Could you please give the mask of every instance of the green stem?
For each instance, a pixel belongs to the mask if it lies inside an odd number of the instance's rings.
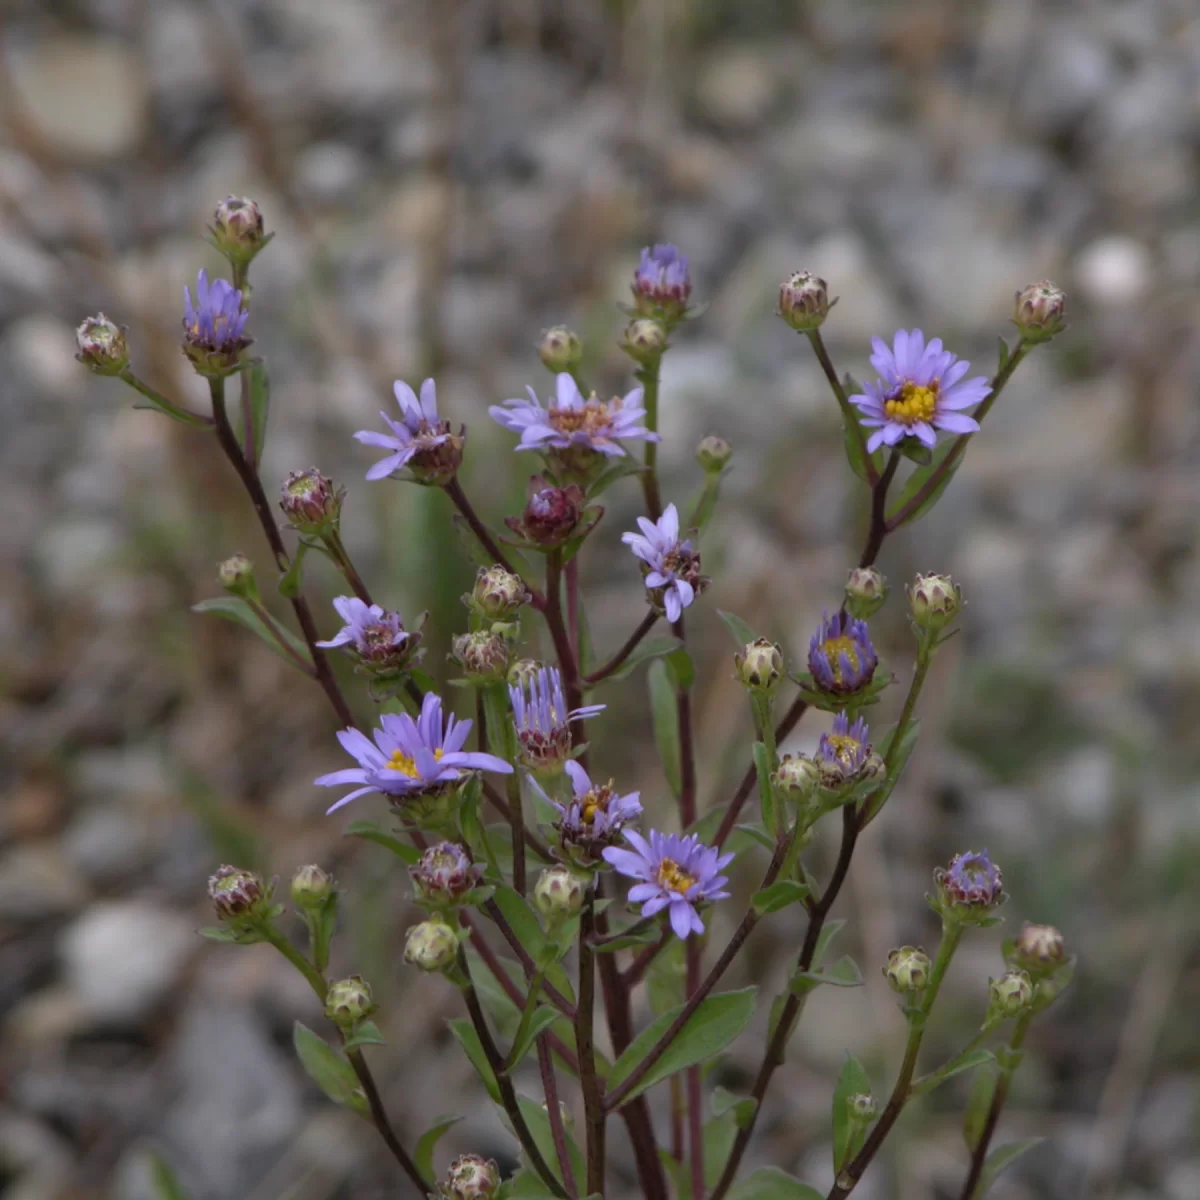
[[[343,543],[338,530],[334,528],[320,538],[357,597],[369,605],[373,603],[370,593],[361,577],[354,566]]]
[[[874,488],[880,478],[866,449],[866,440],[856,411],[849,401],[848,397],[821,337],[819,329],[805,331],[808,338],[841,410],[844,420],[852,431],[864,464],[867,475],[867,483]]]
[[[512,1060],[512,1054],[524,1042],[536,1008],[545,974],[542,970],[536,970],[529,984],[529,990],[525,1005],[523,1009],[518,1027],[513,1039],[509,1057],[505,1060],[504,1069],[507,1074],[516,1065]]]
[[[643,403],[646,410],[645,427],[653,433],[658,432],[658,408],[661,358],[661,354],[643,366],[636,374],[643,387]],[[649,519],[656,522],[663,512],[657,472],[658,441],[646,441],[644,452],[644,472],[642,478],[644,496]]]
[[[922,1095],[935,1089],[948,1077],[953,1074],[958,1067],[988,1039],[1000,1021],[994,1020],[986,1023],[961,1051],[941,1067],[920,1077],[913,1082],[910,1089],[910,1096]]]
[[[265,939],[286,958],[304,977],[320,1001],[323,1009],[326,1002],[328,991],[328,986],[323,975],[306,956],[272,925],[266,925],[261,931]]]
[[[578,956],[579,983],[575,1022],[575,1039],[579,1059],[581,1087],[585,1109],[586,1131],[587,1195],[602,1195],[605,1187],[606,1115],[600,1083],[596,1068],[594,1044],[595,962],[591,941],[595,931],[594,890],[589,887],[581,914]]]
[[[150,401],[152,406],[161,410],[181,421],[196,427],[210,430],[215,426],[212,418],[192,412],[172,402],[136,376],[128,368],[120,374],[119,378]]]

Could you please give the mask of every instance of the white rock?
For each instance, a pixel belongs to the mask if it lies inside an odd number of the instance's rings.
[[[1095,240],[1080,251],[1075,264],[1075,274],[1081,294],[1090,303],[1098,307],[1119,308],[1131,306],[1142,299],[1149,288],[1153,266],[1150,251],[1144,244],[1127,235],[1111,235]]]
[[[189,955],[199,944],[192,924],[182,916],[142,899],[99,903],[62,932],[60,944],[64,977],[94,1019],[121,1022],[136,1022],[153,1010],[175,986]]]

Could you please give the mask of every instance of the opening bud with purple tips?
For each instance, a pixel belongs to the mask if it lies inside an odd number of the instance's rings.
[[[587,878],[568,867],[559,865],[542,870],[533,891],[534,906],[552,928],[559,926],[564,921],[581,911],[589,882]]]
[[[998,979],[989,980],[989,1003],[985,1023],[1021,1015],[1032,1003],[1034,996],[1034,985],[1028,973],[1018,969],[1008,971]]]
[[[802,803],[807,802],[820,784],[821,773],[816,761],[804,755],[784,755],[772,776],[772,784],[778,792]]]
[[[492,631],[475,631],[455,636],[452,643],[452,660],[461,667],[467,680],[476,684],[496,683],[506,679],[509,665],[509,648],[506,638],[500,633]]]
[[[784,663],[781,648],[766,638],[761,637],[745,646],[742,652],[733,657],[740,681],[749,691],[763,693],[769,692],[775,688],[783,677]]]
[[[548,549],[560,545],[575,533],[585,512],[585,495],[578,486],[571,484],[564,488],[550,485],[543,476],[533,476],[529,482],[526,505],[520,517],[504,518],[509,529],[533,545]]]
[[[266,918],[271,906],[271,887],[256,873],[229,865],[221,865],[208,880],[208,893],[216,914],[221,921],[245,926]]]
[[[921,632],[938,633],[948,625],[958,613],[962,605],[961,589],[948,575],[918,575],[908,589],[910,612],[914,623]]]
[[[243,293],[224,279],[209,280],[203,268],[197,276],[195,305],[189,288],[185,287],[185,308],[182,349],[198,374],[210,378],[223,378],[238,369],[242,353],[253,341],[244,333],[249,314],[243,305]]]
[[[304,471],[289,471],[282,486],[280,506],[290,525],[300,533],[317,536],[336,530],[346,489],[337,487],[316,468],[312,467]]]
[[[605,705],[591,705],[568,711],[559,670],[555,667],[541,667],[519,683],[510,683],[508,689],[522,764],[535,774],[555,777],[571,758],[571,721],[591,718],[604,710]]]
[[[653,364],[659,360],[667,348],[667,332],[663,324],[651,318],[645,317],[633,320],[627,327],[622,338],[621,347],[635,362],[644,365]]]
[[[866,620],[875,614],[886,600],[888,590],[885,578],[875,567],[855,567],[849,572],[844,591],[846,608],[851,617]]]
[[[264,220],[258,205],[254,200],[244,197],[228,196],[216,206],[210,231],[214,246],[228,259],[236,271],[242,271],[275,235],[264,235]]]
[[[935,869],[934,876],[938,894],[930,899],[932,906],[946,918],[964,924],[994,924],[998,919],[991,916],[992,912],[1007,900],[1000,868],[990,860],[985,850],[978,853],[968,851],[954,856],[947,867]]]
[[[932,965],[929,957],[922,948],[906,945],[890,951],[883,972],[892,990],[901,995],[922,991],[928,983]]]
[[[583,344],[578,334],[565,326],[559,325],[546,330],[542,336],[538,349],[541,360],[548,370],[555,374],[573,371],[581,363],[583,355]]]
[[[1020,333],[1022,341],[1030,345],[1048,341],[1066,328],[1065,317],[1066,294],[1049,280],[1043,280],[1029,285],[1016,294],[1013,321]]]
[[[1005,945],[1005,960],[1010,967],[1024,970],[1035,980],[1050,976],[1069,961],[1062,933],[1053,926],[1025,923],[1019,935]]]
[[[779,295],[779,315],[787,325],[798,332],[810,332],[820,327],[837,299],[830,301],[825,281],[811,272],[802,270],[794,273],[781,285]]]
[[[318,865],[310,864],[300,868],[291,879],[290,892],[293,902],[300,911],[312,915],[318,915],[336,894],[333,878]]]
[[[118,376],[125,370],[130,360],[126,336],[127,329],[112,322],[102,312],[85,319],[76,330],[77,353],[75,357],[95,373],[106,376]]]
[[[657,318],[669,329],[687,315],[692,283],[688,259],[672,244],[666,243],[643,248],[632,285],[636,312],[641,316]]]
[[[359,976],[352,976],[333,983],[327,992],[325,1008],[325,1016],[343,1031],[350,1032],[377,1010],[369,984]]]
[[[451,1164],[444,1179],[438,1183],[439,1194],[447,1200],[491,1200],[500,1187],[500,1176],[497,1162],[475,1154],[467,1154],[455,1159]]]
[[[436,917],[411,927],[407,932],[404,954],[405,962],[427,973],[443,973],[455,965],[459,949],[459,942],[455,930],[443,920]]]
[[[696,453],[696,461],[707,474],[719,474],[730,461],[733,451],[731,444],[723,438],[715,435],[708,435],[701,440],[697,446]]]
[[[479,569],[473,590],[469,595],[463,597],[464,602],[481,617],[491,621],[509,621],[520,607],[529,601],[530,594],[521,578],[497,564]]]
[[[445,841],[426,849],[418,863],[408,869],[414,888],[414,897],[420,905],[433,909],[441,910],[453,908],[464,902],[478,885],[482,874],[481,868],[471,862],[462,846],[453,842]]]
[[[232,594],[245,599],[257,600],[259,595],[252,561],[243,553],[236,553],[218,565],[218,578],[223,588]]]

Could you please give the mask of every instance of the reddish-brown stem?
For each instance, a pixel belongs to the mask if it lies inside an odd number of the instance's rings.
[[[352,1047],[345,1052],[358,1078],[367,1101],[374,1125],[388,1148],[421,1196],[428,1196],[431,1192],[431,1185],[423,1178],[417,1165],[404,1149],[392,1128],[375,1081],[367,1066],[360,1047]]]
[[[562,562],[561,550],[555,549],[547,553],[546,588],[544,614],[558,660],[566,705],[570,712],[582,705],[582,694],[578,673],[578,667],[562,612],[561,593]],[[582,721],[576,720],[571,723],[571,735],[572,745],[578,745],[584,738]]]
[[[566,590],[567,622],[569,641],[576,664],[581,664],[579,633],[579,601],[578,558],[576,554],[567,562],[564,570]]]
[[[686,1083],[688,1118],[688,1139],[691,1185],[692,1200],[704,1200],[704,1154],[702,1082],[700,1065],[694,1065],[686,1070]],[[699,990],[702,961],[702,948],[698,937],[692,937],[688,941],[685,951],[686,963],[686,991],[690,998]]]
[[[491,920],[496,924],[502,935],[516,954],[528,979],[532,977],[536,970],[535,964],[501,910],[494,900],[489,900],[484,904],[483,909]],[[543,983],[543,989],[547,996],[568,1019],[575,1020],[576,1008],[558,990],[548,983]]]
[[[616,654],[600,668],[583,677],[582,682],[587,685],[599,683],[617,671],[657,622],[659,618],[658,612],[650,608],[639,625]]]
[[[859,562],[860,568],[872,565],[877,557],[888,530],[885,512],[888,489],[894,477],[900,461],[900,452],[893,448],[882,474],[872,489],[872,503],[870,524],[867,541]]]
[[[585,1111],[586,1129],[587,1194],[602,1195],[605,1187],[606,1115],[602,1100],[602,1092],[596,1068],[594,1047],[595,973],[595,955],[590,943],[594,930],[594,893],[589,889],[581,914],[578,954],[579,979],[577,1008],[575,1022],[575,1036],[580,1065],[580,1079]]]
[[[554,862],[554,856],[545,842],[535,834],[526,826],[524,832],[524,840],[527,848],[545,862]],[[511,810],[506,800],[495,790],[494,786],[485,780],[483,784],[483,794],[488,801],[503,818],[506,822],[511,820]]]
[[[570,1160],[556,1078],[547,1035],[543,1032],[536,1040],[536,1049],[550,1127],[560,1173],[570,1200],[577,1200],[578,1192]]]

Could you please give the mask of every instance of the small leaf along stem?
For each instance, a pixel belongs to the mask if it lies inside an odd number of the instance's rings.
[[[118,377],[129,386],[150,401],[152,407],[159,409],[178,420],[197,428],[212,430],[215,426],[214,418],[195,413],[174,403],[143,381],[127,368]]]
[[[867,482],[874,489],[877,485],[879,479],[870,455],[866,452],[866,439],[856,411],[850,403],[844,388],[821,337],[819,329],[813,329],[806,334],[842,412],[843,419],[854,432],[854,436],[867,474]]]
[[[286,574],[290,561],[255,466],[245,458],[230,424],[225,403],[223,378],[211,378],[209,382],[217,438],[222,450],[236,471],[248,494],[281,574]],[[297,595],[290,600],[312,659],[316,677],[334,709],[343,727],[352,727],[355,720],[339,688],[323,650],[317,644],[319,637],[310,609],[303,595]]]
[[[1012,1077],[1019,1062],[1012,1061],[1020,1052],[1033,1015],[1027,1012],[1017,1019],[1009,1044],[1011,1056],[1007,1062],[1002,1064],[978,1143],[973,1149],[970,1167],[958,1200],[974,1200],[986,1163],[991,1142],[1002,1111],[1007,1099]]]
[[[317,677],[314,666],[302,658],[283,634],[279,625],[272,614],[266,609],[256,597],[244,596],[245,602],[271,634],[272,639],[296,666],[305,674],[314,679]]]
[[[620,668],[658,621],[660,613],[650,608],[639,625],[613,657],[601,667],[582,678],[583,683],[590,686],[602,681]]]
[[[644,452],[644,471],[641,476],[645,503],[650,521],[657,521],[663,511],[657,471],[658,441],[646,440]],[[658,408],[661,354],[643,366],[635,375],[643,386],[643,403],[646,410],[645,426],[651,433],[658,434]]]
[[[494,899],[488,899],[482,907],[484,911],[497,927],[520,961],[527,981],[531,980],[537,968],[533,960]],[[577,1005],[572,1005],[562,994],[548,982],[542,986],[547,997],[569,1020],[575,1020]]]
[[[594,933],[594,890],[589,885],[581,913],[578,955],[578,994],[575,1023],[575,1038],[580,1064],[580,1080],[585,1110],[586,1134],[587,1190],[588,1195],[603,1194],[605,1185],[606,1115],[595,1059],[594,1037],[595,983],[595,957],[590,941]]]
[[[369,590],[352,562],[341,538],[340,533],[335,527],[321,538],[323,543],[354,593],[361,601],[370,606],[373,602]]]

